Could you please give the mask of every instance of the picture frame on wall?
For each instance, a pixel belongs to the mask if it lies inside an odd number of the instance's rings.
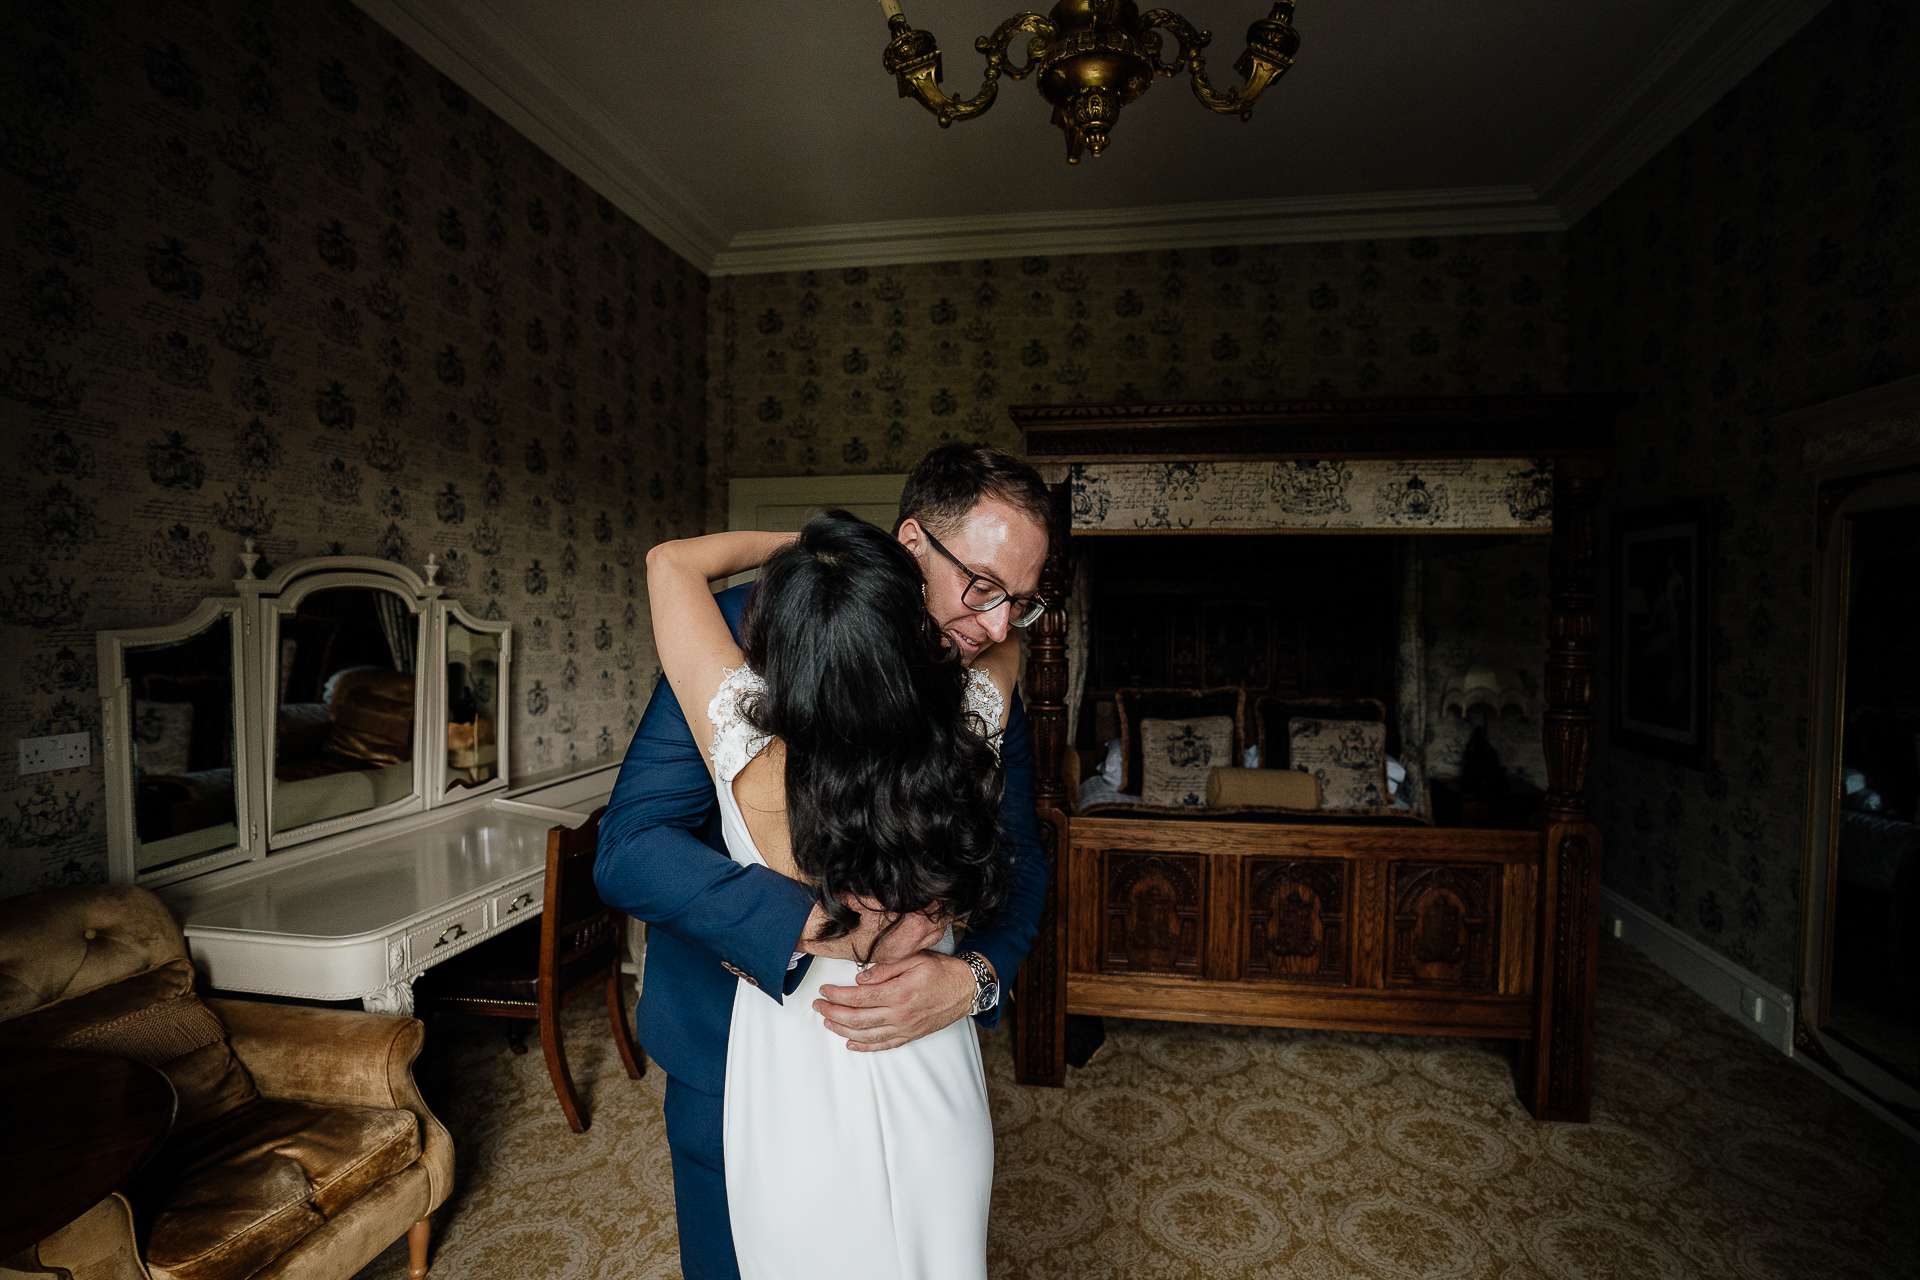
[[[1712,500],[1700,500],[1634,514],[1618,522],[1614,540],[1615,621],[1613,674],[1615,682],[1612,731],[1614,744],[1704,768],[1712,761]]]

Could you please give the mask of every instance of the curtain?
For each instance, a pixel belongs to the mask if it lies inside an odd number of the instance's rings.
[[[417,659],[418,625],[416,617],[398,597],[386,591],[374,591],[374,602],[392,657],[395,670],[404,674],[415,674]]]
[[[1416,813],[1429,813],[1425,765],[1428,740],[1428,698],[1423,620],[1424,544],[1420,537],[1401,538],[1395,556],[1398,598],[1398,630],[1396,656],[1396,697],[1399,712],[1400,758],[1408,773],[1399,792]]]
[[[1067,714],[1067,743],[1070,747],[1078,742],[1078,726],[1086,683],[1089,654],[1088,622],[1090,589],[1084,562],[1076,557],[1069,566],[1069,587],[1066,605],[1067,625],[1065,648],[1067,667],[1067,685],[1065,695]]]

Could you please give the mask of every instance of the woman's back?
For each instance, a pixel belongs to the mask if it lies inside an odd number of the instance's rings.
[[[824,985],[852,985],[862,965],[817,955],[780,1003],[739,981],[730,1020],[723,1116],[724,1169],[735,1253],[743,1280],[984,1280],[986,1227],[992,1176],[991,1121],[976,1029],[967,1018],[886,1052],[848,1052],[849,1044],[825,1028],[812,1007]],[[750,668],[727,672],[707,709],[715,730],[710,748],[723,831],[730,855],[743,866],[791,859],[785,825],[783,744],[756,731],[738,708],[765,688]],[[819,1227],[851,1205],[870,1208],[859,1249],[827,1248]],[[1005,699],[985,672],[968,672],[968,709],[997,725]],[[933,949],[953,953],[951,928]]]

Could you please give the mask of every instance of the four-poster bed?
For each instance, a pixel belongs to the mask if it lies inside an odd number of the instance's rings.
[[[1071,538],[1267,531],[1303,533],[1551,532],[1543,715],[1546,795],[1532,829],[1488,829],[1369,818],[1099,812],[1074,814],[1068,789],[1066,617],[1054,610],[1033,627],[1027,679],[1038,809],[1055,872],[1037,941],[1018,978],[1013,1008],[1017,1077],[1026,1084],[1063,1084],[1066,1013],[1514,1039],[1519,1044],[1518,1093],[1537,1119],[1587,1120],[1590,1108],[1600,846],[1585,795],[1593,713],[1595,515],[1619,396],[1520,396],[1305,401],[1216,405],[1063,405],[1014,407],[1027,455],[1055,492],[1056,534],[1040,591],[1054,601],[1067,598]],[[1437,500],[1432,476],[1450,477],[1451,505]]]

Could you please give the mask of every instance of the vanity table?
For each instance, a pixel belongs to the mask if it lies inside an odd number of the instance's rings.
[[[179,917],[197,970],[216,989],[324,1000],[359,999],[368,1011],[412,1014],[412,981],[428,968],[541,914],[548,833],[554,824],[577,827],[610,794],[615,766],[573,781],[564,797],[539,795],[565,809],[504,798],[483,801],[396,831],[382,831],[290,866],[273,867],[253,877],[200,891],[193,881],[162,893]]]
[[[475,617],[445,597],[431,557],[423,573],[370,557],[328,557],[296,562],[255,578],[250,547],[232,596],[209,599],[175,624],[99,633],[111,879],[152,888],[174,909],[206,985],[222,990],[322,1000],[361,1000],[369,1011],[411,1013],[414,977],[541,911],[548,829],[578,825],[610,794],[618,764],[509,786],[511,627]]]

